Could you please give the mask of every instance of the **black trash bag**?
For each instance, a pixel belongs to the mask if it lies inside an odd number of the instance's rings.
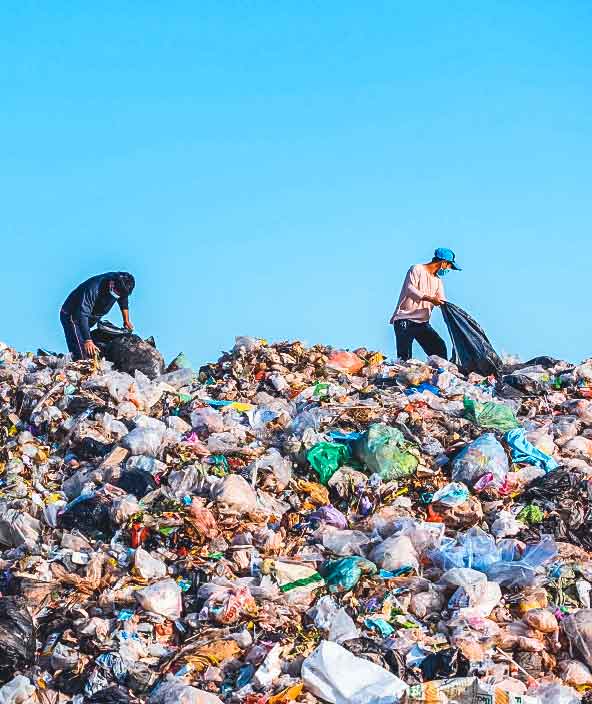
[[[498,374],[503,366],[502,361],[493,348],[484,331],[472,317],[458,306],[447,302],[440,307],[452,341],[453,351],[452,362],[458,365],[460,369],[467,373],[476,372],[482,375]]]
[[[123,471],[117,483],[118,487],[133,495],[138,499],[142,498],[147,494],[156,489],[158,485],[150,473],[140,469],[133,468],[133,469]]]
[[[72,445],[72,450],[80,460],[93,460],[104,457],[113,449],[113,443],[104,443],[88,436],[86,436],[76,443]]]
[[[16,670],[22,670],[34,664],[36,645],[36,636],[32,617],[27,608],[26,600],[20,597],[0,597],[0,682],[4,683],[13,678]]]
[[[541,366],[545,369],[548,369],[558,364],[562,361],[548,356],[539,356],[529,360],[525,362],[520,362],[517,364],[511,365],[511,371],[516,371],[525,368],[533,366]]]
[[[448,648],[429,655],[420,663],[420,667],[424,681],[429,681],[439,679],[445,679],[460,676],[466,676],[469,671],[469,662],[462,655],[457,648]]]
[[[91,696],[88,700],[89,704],[128,704],[131,700],[127,689],[120,686],[113,686],[98,691]]]
[[[539,382],[525,375],[514,373],[515,374],[504,375],[502,378],[502,382],[520,391],[525,395],[532,396],[536,396],[544,394],[546,390],[545,386]]]
[[[58,517],[58,527],[70,531],[77,529],[87,537],[98,534],[111,538],[114,532],[110,515],[110,503],[103,497],[95,495],[82,498],[74,504]]]
[[[117,370],[133,375],[136,370],[140,371],[145,374],[148,378],[152,379],[164,373],[165,365],[164,359],[155,346],[153,338],[143,340],[139,336],[124,329],[119,328],[108,322],[100,322],[95,330],[91,331],[91,336],[105,358],[113,363]]]

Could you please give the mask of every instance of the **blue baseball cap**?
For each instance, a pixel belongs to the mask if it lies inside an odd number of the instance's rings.
[[[447,248],[437,248],[434,253],[434,258],[444,261],[449,262],[454,270],[462,270],[455,264],[455,253],[451,250]]]

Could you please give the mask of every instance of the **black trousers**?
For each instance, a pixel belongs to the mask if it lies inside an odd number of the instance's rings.
[[[396,320],[393,325],[395,334],[397,350],[397,355],[401,360],[406,361],[412,358],[412,350],[413,340],[417,341],[427,356],[436,355],[445,359],[447,358],[447,351],[445,342],[436,331],[428,322],[420,323],[409,320]]]
[[[85,359],[87,356],[84,349],[82,335],[77,321],[68,313],[61,309],[60,314],[60,320],[63,327],[68,349],[71,354],[74,361]]]

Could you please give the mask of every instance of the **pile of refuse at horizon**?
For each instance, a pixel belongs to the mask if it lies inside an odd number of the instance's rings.
[[[243,337],[217,361],[194,370],[182,354],[153,379],[137,369],[131,376],[104,360],[73,361],[50,354],[22,354],[0,343],[0,704],[123,704],[131,701],[152,704],[286,704],[290,702],[447,704],[573,704],[592,700],[592,360],[576,365],[546,357],[509,364],[494,377],[464,372],[442,358],[389,363],[382,354],[365,349],[352,351]]]

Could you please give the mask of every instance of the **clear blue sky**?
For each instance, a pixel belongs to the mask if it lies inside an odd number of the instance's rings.
[[[428,259],[436,245],[454,248],[464,272],[447,277],[447,297],[472,311],[500,350],[528,356],[545,353],[576,360],[591,354],[590,295],[592,120],[592,5],[588,0],[487,2],[464,1],[276,2],[20,2],[1,3],[0,86],[2,293],[1,339],[22,350],[43,346],[65,349],[57,312],[69,290],[86,277],[112,268],[132,270],[138,280],[130,312],[140,334],[153,334],[168,359],[183,349],[195,363],[214,358],[240,334],[393,350],[392,329],[386,324],[408,266]]]

